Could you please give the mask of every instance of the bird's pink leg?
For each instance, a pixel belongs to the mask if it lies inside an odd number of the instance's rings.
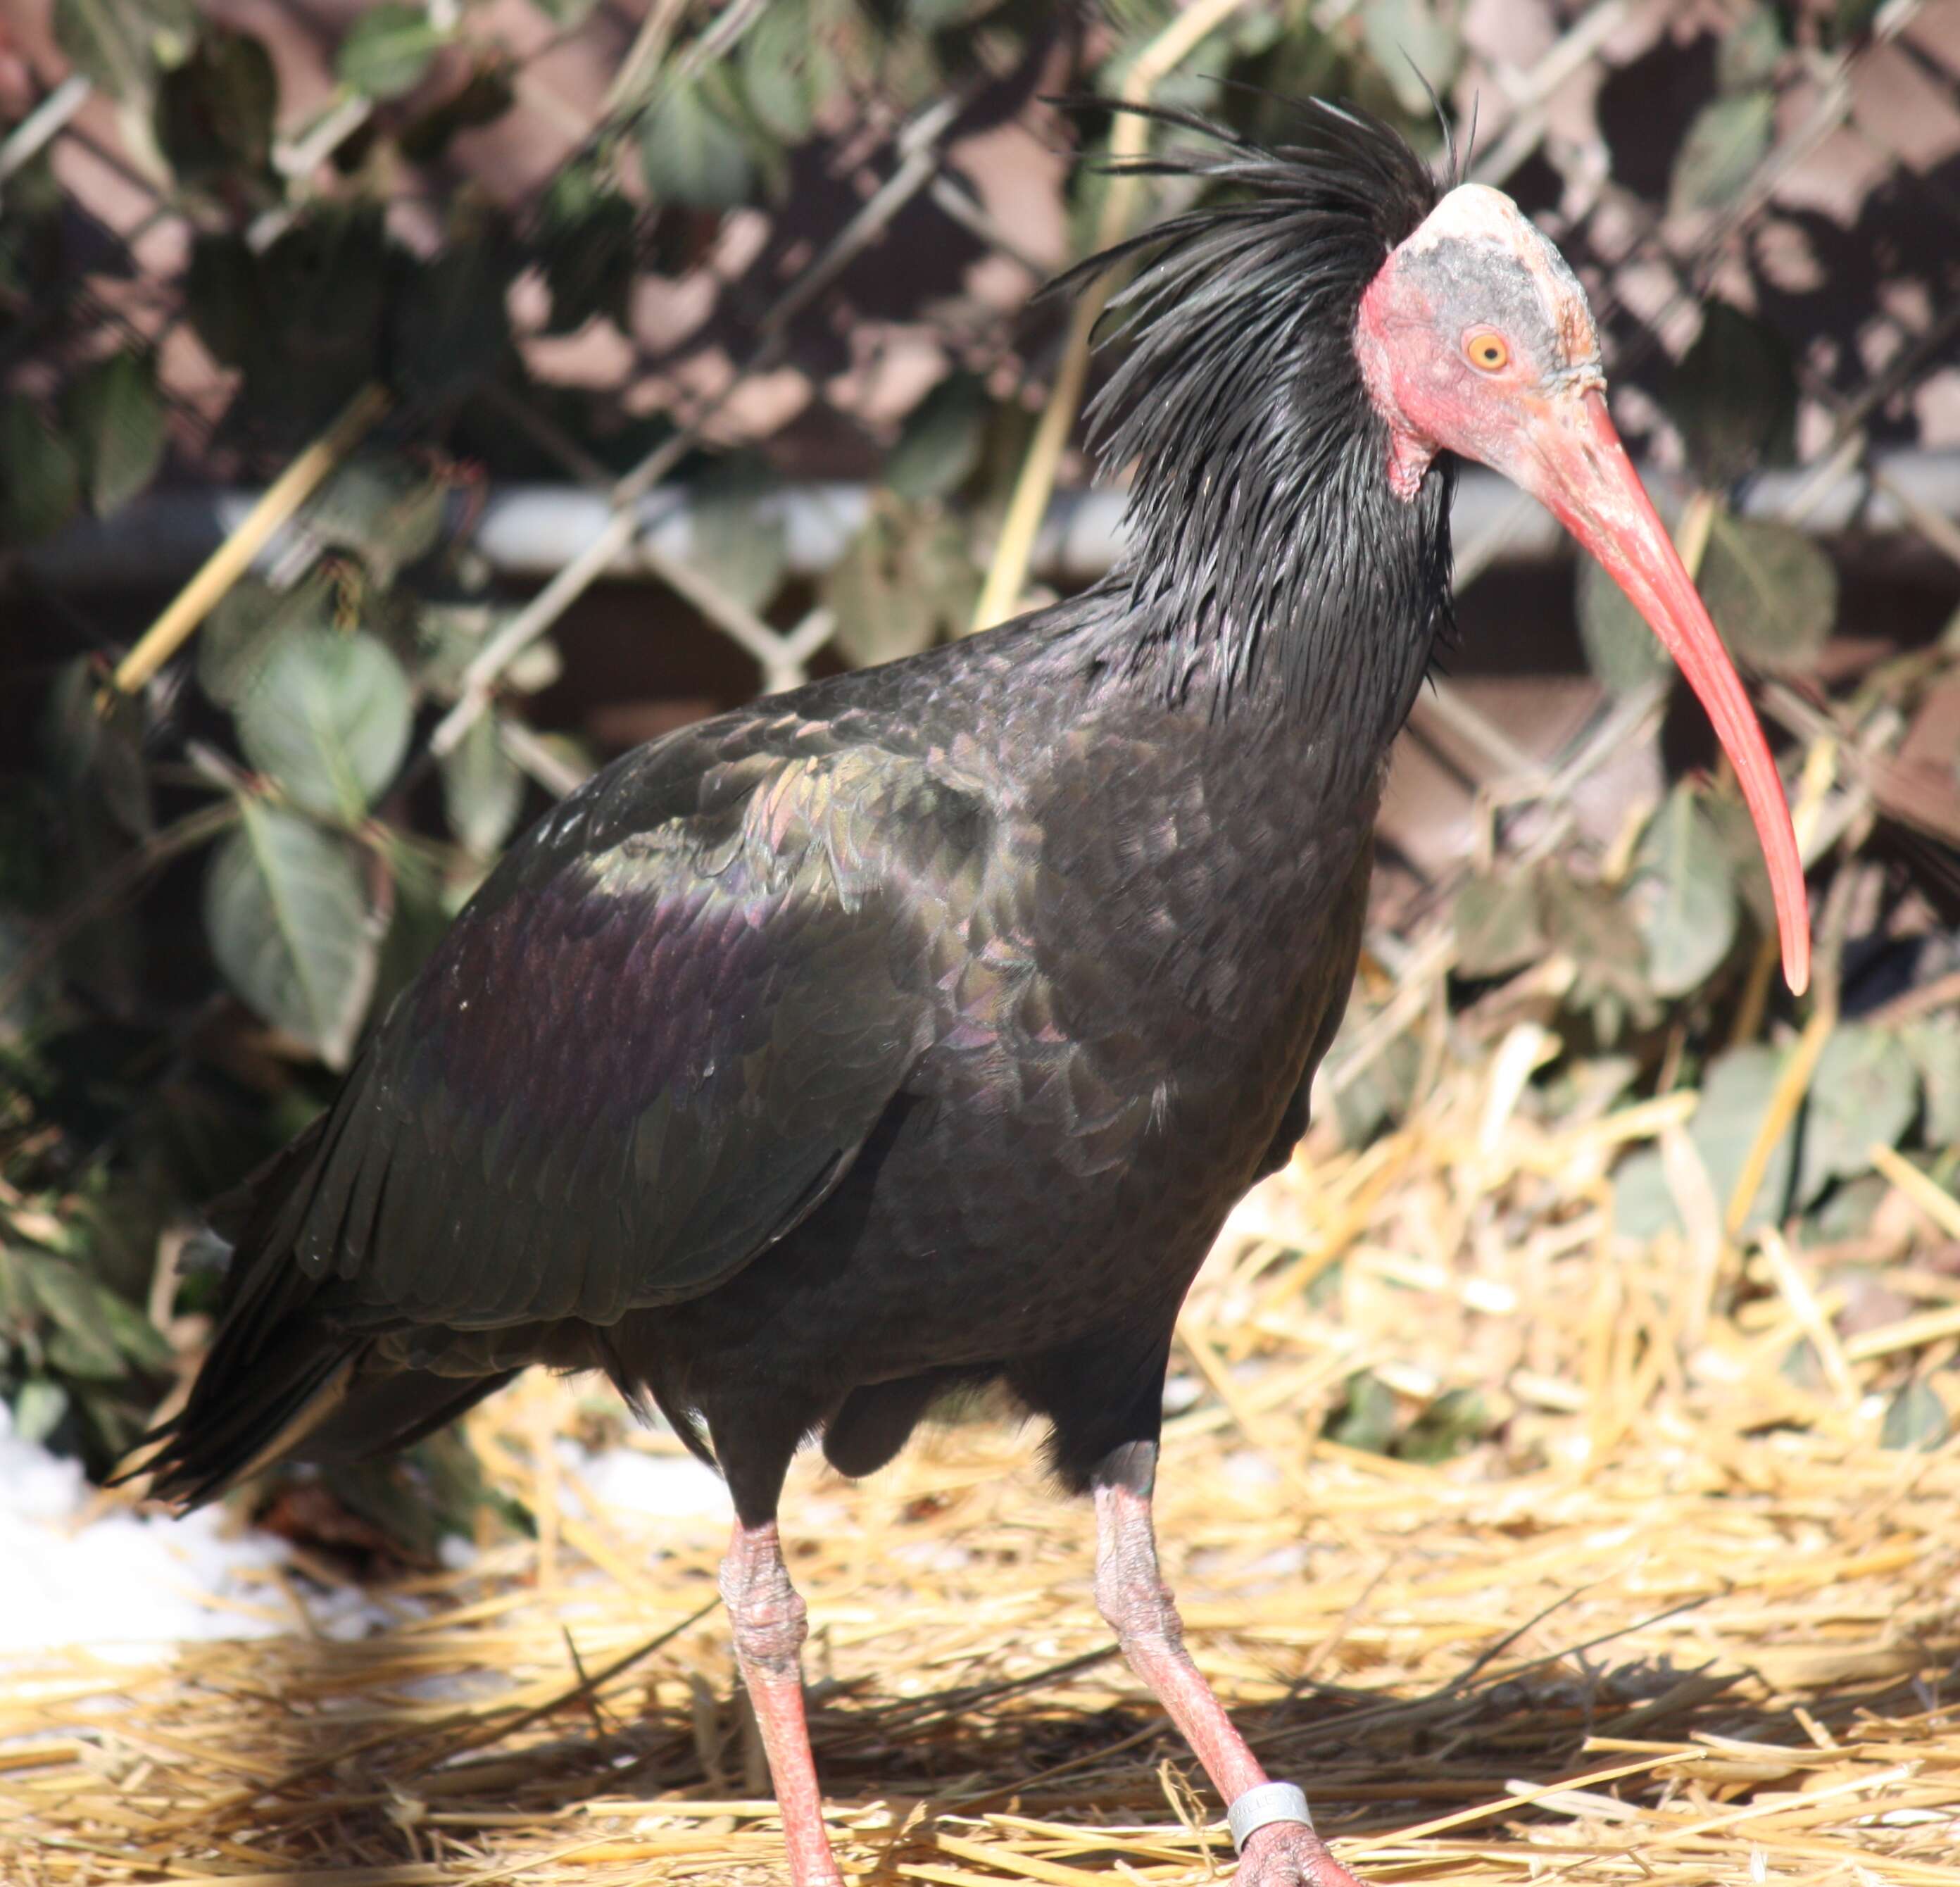
[[[737,1659],[756,1717],[782,1822],[793,1887],[842,1887],[842,1879],[822,1820],[820,1796],[804,1712],[800,1652],[807,1632],[806,1605],[793,1586],[781,1557],[776,1524],[746,1526],[738,1520],[721,1572],[719,1586],[730,1615]]]
[[[1094,1593],[1131,1666],[1160,1700],[1228,1806],[1269,1778],[1184,1648],[1181,1620],[1158,1568],[1151,1508],[1156,1448],[1152,1443],[1132,1443],[1117,1450],[1097,1470],[1093,1486],[1099,1536]],[[1332,1855],[1312,1829],[1299,1822],[1274,1822],[1255,1829],[1246,1841],[1236,1879],[1240,1887],[1362,1887]]]

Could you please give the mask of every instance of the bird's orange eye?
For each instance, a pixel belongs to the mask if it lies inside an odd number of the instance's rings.
[[[1502,337],[1488,330],[1475,333],[1465,341],[1465,351],[1472,364],[1481,371],[1494,373],[1504,368],[1510,363],[1510,351]]]

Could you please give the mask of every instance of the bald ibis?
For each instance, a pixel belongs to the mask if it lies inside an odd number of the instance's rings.
[[[1547,505],[1621,584],[1697,689],[1734,765],[1769,862],[1789,982],[1806,978],[1804,885],[1779,779],[1739,683],[1608,419],[1596,329],[1575,277],[1506,196],[1472,183],[1440,186],[1395,132],[1356,109],[1303,104],[1297,142],[1269,149],[1186,113],[1155,114],[1197,142],[1149,165],[1230,192],[1083,266],[1074,281],[1138,258],[1111,310],[1126,353],[1092,410],[1102,462],[1132,469],[1127,554],[1091,590],[953,646],[763,699],[632,752],[574,792],[511,849],[368,1042],[336,1104],[250,1184],[214,1345],[150,1467],[158,1495],[194,1506],[275,1459],[364,1457],[426,1434],[531,1364],[601,1370],[724,1472],[738,1515],[721,1584],[777,1792],[796,1887],[837,1882],[802,1710],[803,1609],[780,1555],[775,1513],[788,1462],[808,1437],[847,1475],[881,1467],[940,1398],[994,1379],[1048,1423],[1058,1478],[1095,1500],[1097,1602],[1229,1806],[1246,1882],[1350,1887],[1291,1784],[1270,1781],[1191,1662],[1157,1563],[1150,1508],[1166,1364],[1180,1300],[1234,1201],[1289,1158],[1357,964],[1383,760],[1449,622],[1451,454],[1494,466]]]

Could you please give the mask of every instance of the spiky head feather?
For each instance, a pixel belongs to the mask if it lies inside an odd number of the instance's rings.
[[[1386,742],[1405,716],[1449,613],[1448,464],[1431,474],[1412,503],[1394,496],[1383,476],[1387,437],[1362,380],[1353,339],[1360,298],[1389,253],[1418,227],[1440,199],[1437,180],[1397,132],[1363,110],[1312,100],[1299,106],[1299,141],[1267,148],[1192,112],[1147,108],[1152,119],[1201,142],[1122,167],[1131,173],[1188,179],[1233,194],[1176,215],[1078,265],[1054,286],[1077,289],[1139,256],[1148,260],[1109,300],[1098,340],[1122,345],[1125,357],[1090,405],[1090,442],[1106,471],[1131,468],[1128,551],[1112,584],[1122,597],[1132,667],[1149,671],[1172,699],[1204,688],[1220,711],[1254,692],[1323,718],[1348,708],[1369,724],[1346,730],[1371,746]]]

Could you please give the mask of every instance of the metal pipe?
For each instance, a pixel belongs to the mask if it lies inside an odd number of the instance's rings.
[[[180,582],[243,522],[261,495],[256,491],[222,488],[155,492],[132,501],[107,520],[83,520],[24,556],[27,569],[48,587],[79,591],[159,587]],[[1903,508],[1879,486],[1882,479],[1920,511],[1960,519],[1960,450],[1897,450],[1873,455],[1869,469],[1854,468],[1815,494],[1804,492],[1810,475],[1802,469],[1762,473],[1748,485],[1740,508],[1750,517],[1789,517],[1800,493],[1805,501],[1793,520],[1812,536],[1854,529],[1888,535],[1914,528]],[[511,484],[492,491],[470,529],[470,543],[501,577],[542,581],[560,570],[602,533],[609,514],[604,497],[574,485]],[[1484,544],[1488,563],[1533,563],[1559,555],[1567,540],[1552,517],[1493,473],[1466,466],[1459,478],[1452,523],[1459,546]],[[1121,545],[1122,492],[1076,489],[1055,493],[1036,541],[1032,564],[1043,577],[1065,587],[1079,586],[1108,571]],[[799,576],[817,575],[832,567],[868,514],[872,487],[855,482],[786,484],[758,501],[785,527],[788,569]],[[688,561],[695,549],[692,505],[687,487],[667,485],[649,495],[639,506],[648,536],[663,558]],[[612,557],[606,574],[616,579],[648,580],[653,574],[631,544]],[[1666,471],[1643,473],[1664,512],[1685,497],[1684,482]],[[303,521],[274,539],[257,560],[262,570],[290,550]]]

